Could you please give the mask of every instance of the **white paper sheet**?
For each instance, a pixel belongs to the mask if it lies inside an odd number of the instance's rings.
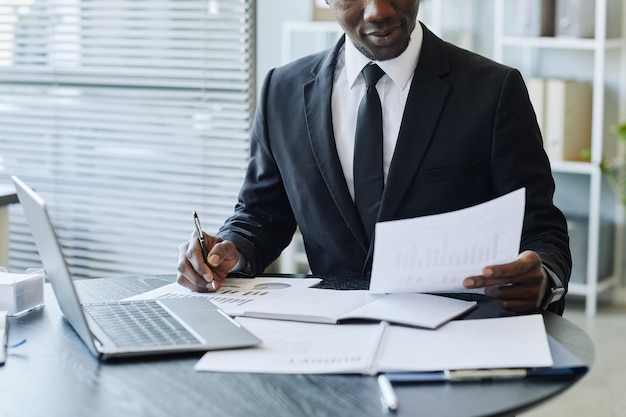
[[[452,321],[435,331],[420,330],[416,332],[408,331],[413,329],[393,325],[388,329],[386,337],[381,348],[384,353],[379,360],[378,367],[387,371],[406,371],[408,354],[416,355],[419,359],[408,362],[413,367],[412,371],[428,371],[515,368],[544,367],[552,366],[553,362],[542,316],[538,314],[534,315],[498,318]]]
[[[176,283],[169,284],[126,299],[131,300],[139,300],[172,298],[203,297],[209,299],[223,311],[230,316],[237,316],[241,314],[258,300],[275,297],[279,297],[283,293],[299,290],[313,286],[322,281],[318,278],[259,277],[253,278],[227,278],[222,284],[220,290],[214,293],[202,293],[194,292]]]
[[[214,351],[206,353],[195,366],[196,371],[270,373],[282,373],[291,374],[298,373],[313,374],[336,373],[361,373],[368,367],[376,345],[379,325],[374,324],[358,325],[339,325],[270,320],[239,317],[235,320],[262,339],[262,343],[259,347],[231,350]]]
[[[263,340],[262,345],[253,348],[207,352],[195,366],[194,370],[222,372],[301,373],[364,373],[399,371],[432,371],[544,367],[552,366],[553,362],[542,316],[538,314],[514,317],[452,321],[436,331],[397,326],[386,326],[383,334],[381,325],[372,324],[354,325],[340,325],[278,321],[248,318],[236,318],[238,322]]]
[[[377,223],[373,265],[369,292],[378,293],[409,292],[468,292],[463,287],[462,282],[466,277],[480,275],[485,266],[512,262],[518,257],[519,253],[525,206],[525,189],[522,188],[506,195],[476,206],[452,212],[417,218]]]

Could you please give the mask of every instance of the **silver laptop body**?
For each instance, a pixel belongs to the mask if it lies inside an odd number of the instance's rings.
[[[173,318],[177,327],[184,327],[196,340],[192,344],[188,341],[184,343],[175,342],[170,345],[149,346],[144,343],[139,346],[118,346],[113,341],[110,330],[105,331],[85,310],[85,306],[81,304],[59,241],[48,212],[45,201],[17,177],[13,176],[12,179],[36,244],[47,278],[51,283],[59,305],[64,316],[92,353],[100,359],[161,354],[248,347],[262,343],[258,338],[234,321],[207,299],[202,297],[192,297],[181,299],[173,299],[153,300],[147,303],[155,307],[165,309]],[[147,304],[145,301],[128,301],[127,303]],[[101,304],[118,304],[116,303],[97,303]]]

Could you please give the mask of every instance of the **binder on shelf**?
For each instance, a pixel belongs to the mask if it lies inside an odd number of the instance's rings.
[[[556,4],[555,0],[516,0],[516,8],[515,8],[517,19],[515,26],[516,35],[521,36],[554,36],[555,32],[555,10]]]
[[[548,36],[550,37],[555,35],[555,27],[556,5],[556,0],[541,0],[542,7],[541,12],[541,23],[540,36]]]
[[[556,161],[582,161],[582,152],[591,147],[592,97],[592,86],[590,82],[584,81],[556,79],[546,79],[544,123],[545,127],[544,140],[544,147],[550,159]]]
[[[555,33],[557,37],[588,38],[593,38],[595,31],[595,0],[556,0],[556,8]]]
[[[335,19],[329,7],[324,0],[314,0],[313,9],[313,21],[334,21]]]

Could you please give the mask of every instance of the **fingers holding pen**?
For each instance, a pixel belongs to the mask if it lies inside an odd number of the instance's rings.
[[[237,264],[239,260],[239,254],[235,246],[232,242],[223,240],[220,237],[219,240],[212,245],[207,257],[207,263],[213,273],[213,281],[216,286],[215,290],[219,289],[221,282],[225,279],[227,275]]]
[[[185,287],[198,292],[211,292],[219,290],[222,282],[233,267],[237,264],[239,257],[237,249],[232,242],[226,241],[219,237],[209,235],[201,231],[204,243],[208,251],[206,258],[205,257],[200,243],[199,234],[194,231],[189,242],[182,244],[179,249],[178,282]]]
[[[208,283],[213,281],[213,273],[210,268],[203,259],[202,253],[197,242],[197,234],[193,233],[191,241],[183,243],[179,247],[179,256],[177,282],[181,285],[193,291],[200,292],[206,292],[213,289],[211,287],[207,287]]]

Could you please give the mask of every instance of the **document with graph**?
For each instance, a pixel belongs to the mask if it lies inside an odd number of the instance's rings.
[[[219,291],[212,293],[204,293],[194,292],[180,285],[175,282],[128,298],[126,300],[137,300],[158,299],[201,297],[208,299],[219,307],[222,311],[231,316],[239,316],[260,301],[282,296],[287,293],[311,287],[321,282],[319,278],[262,277],[261,277],[252,278],[228,278],[224,280]]]
[[[485,266],[512,262],[518,257],[525,209],[525,189],[523,188],[487,202],[457,211],[423,217],[377,223],[370,289],[371,293],[417,292],[467,292],[462,285],[464,278],[480,274]]]

